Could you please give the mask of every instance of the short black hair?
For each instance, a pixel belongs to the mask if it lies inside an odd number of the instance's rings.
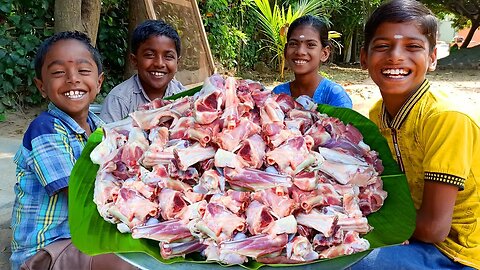
[[[136,54],[140,45],[152,36],[166,36],[174,41],[177,54],[179,57],[181,54],[181,41],[178,32],[169,24],[162,20],[146,20],[137,26],[134,30],[132,35],[131,44],[131,50],[133,54]]]
[[[301,26],[311,26],[315,29],[316,29],[319,34],[319,38],[322,45],[324,47],[330,46],[330,42],[328,36],[329,29],[327,25],[323,20],[316,16],[310,15],[304,15],[294,20],[291,24],[288,29],[287,36],[287,41],[289,40],[292,34],[295,29]]]
[[[98,72],[100,74],[102,73],[103,69],[100,53],[98,51],[91,43],[90,38],[84,33],[77,31],[66,31],[57,33],[43,41],[43,42],[39,47],[36,54],[34,61],[35,74],[38,79],[42,79],[41,74],[41,70],[44,63],[45,57],[52,45],[59,41],[72,39],[77,40],[84,44],[86,46],[97,66]]]
[[[386,2],[379,6],[372,14],[365,25],[364,34],[364,48],[367,50],[377,29],[381,23],[388,22],[393,23],[414,22],[420,26],[420,31],[426,36],[429,43],[429,50],[432,52],[436,45],[437,31],[438,26],[436,17],[429,9],[420,2],[415,0],[391,0],[393,1]]]

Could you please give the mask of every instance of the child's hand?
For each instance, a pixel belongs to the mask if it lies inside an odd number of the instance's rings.
[[[405,240],[402,244],[403,245],[408,245],[409,244],[409,240]]]

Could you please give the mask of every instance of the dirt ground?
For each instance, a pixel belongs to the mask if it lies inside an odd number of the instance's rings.
[[[358,68],[327,67],[323,70],[328,77],[344,86],[351,97],[354,105],[354,109],[365,115],[368,115],[368,110],[377,99],[381,98],[378,89],[373,82],[368,77],[367,72]],[[453,93],[455,97],[461,98],[462,102],[469,103],[480,106],[480,70],[439,70],[427,75],[433,86],[446,89]],[[44,105],[39,107],[26,108],[21,111],[12,111],[7,113],[5,122],[0,122],[0,136],[12,138],[21,138],[28,125],[44,108]],[[253,72],[242,74],[242,77],[249,78],[259,81],[268,87],[272,87],[280,83],[277,79],[277,75],[273,73],[264,73]],[[286,73],[286,80],[291,79],[291,74]]]

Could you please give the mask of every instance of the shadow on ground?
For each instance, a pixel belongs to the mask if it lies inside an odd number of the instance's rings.
[[[473,47],[455,50],[450,49],[450,54],[446,57],[438,60],[438,69],[451,69],[455,70],[462,69],[473,69],[480,70],[480,45],[478,45]]]

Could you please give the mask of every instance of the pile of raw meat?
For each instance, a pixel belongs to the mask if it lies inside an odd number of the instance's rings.
[[[120,232],[130,232],[133,238],[147,238],[159,241],[161,256],[167,259],[199,251],[207,260],[228,264],[241,264],[251,259],[266,263],[300,263],[363,251],[369,248],[369,242],[361,237],[372,229],[365,216],[376,211],[382,206],[387,194],[382,188],[381,172],[383,168],[376,152],[363,142],[363,137],[356,128],[312,109],[308,110],[288,95],[274,95],[257,82],[213,75],[206,80],[200,93],[173,101],[155,100],[130,115],[127,119],[107,125],[104,129],[104,140],[91,152],[91,160],[100,165],[95,184],[94,199],[100,214],[106,221],[116,224]]]

